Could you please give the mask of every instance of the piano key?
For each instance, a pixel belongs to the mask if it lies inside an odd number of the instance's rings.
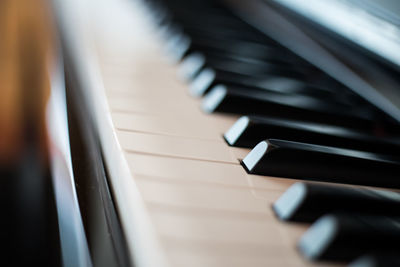
[[[166,8],[159,4],[155,5],[148,9],[151,11],[150,15],[151,15],[154,21],[154,23],[158,25],[159,26],[161,26],[167,23],[171,19],[171,15],[170,14]]]
[[[181,26],[176,24],[177,23],[167,23],[158,29],[158,33],[166,42],[166,44],[172,39],[176,37],[186,36],[183,32]]]
[[[201,52],[210,55],[218,56],[229,55],[232,57],[239,57],[261,62],[266,61],[272,61],[272,62],[289,64],[304,69],[314,68],[303,60],[274,43],[272,45],[271,41],[262,43],[246,40],[242,40],[242,38],[228,37],[218,34],[205,36],[204,33],[200,34],[182,30],[182,26],[179,27],[174,24],[163,26],[164,36],[171,36],[170,32],[177,34],[184,35],[188,37],[190,36],[190,52]],[[165,34],[166,31],[169,34]]]
[[[266,139],[275,138],[299,142],[338,147],[384,154],[395,155],[400,155],[400,140],[392,138],[381,138],[359,131],[337,126],[300,121],[283,120],[277,118],[250,116],[243,116],[223,135],[228,144],[232,146],[251,148],[261,141]]]
[[[209,56],[221,56],[233,58],[240,58],[258,62],[268,61],[287,65],[290,64],[305,68],[313,68],[309,65],[308,65],[293,55],[287,53],[279,47],[272,47],[268,45],[261,44],[236,40],[229,40],[219,37],[215,38],[199,39],[192,38],[191,48],[190,49],[194,51],[199,51]]]
[[[117,136],[126,153],[143,153],[164,156],[212,161],[234,164],[240,164],[237,160],[230,152],[224,143],[219,141],[198,139],[194,138],[171,136],[152,134],[137,132],[130,132],[118,130]]]
[[[200,68],[209,67],[215,74],[209,77],[209,81],[204,84],[202,82],[200,87],[196,81],[191,87],[191,91],[192,95],[202,95],[207,92],[213,85],[220,83],[247,86],[262,89],[290,93],[299,93],[317,97],[322,97],[329,100],[340,100],[341,103],[352,101],[349,105],[354,105],[355,96],[351,97],[342,90],[339,91],[338,88],[320,87],[302,82],[297,79],[310,80],[304,76],[308,73],[307,68],[303,66],[295,66],[278,64],[272,60],[264,60],[264,61],[249,59],[240,55],[216,53],[209,54],[203,51],[202,53],[194,52],[188,55],[183,62],[181,73],[190,73],[183,76],[193,77],[198,73]],[[316,74],[311,74],[311,80],[316,78]],[[189,70],[185,71],[186,65],[189,65]],[[211,72],[208,68],[204,72]],[[226,46],[220,48],[226,50]],[[277,55],[274,51],[273,55]],[[315,82],[318,82],[318,78]]]
[[[189,49],[191,44],[191,40],[189,37],[182,33],[180,29],[173,26],[168,26],[165,30],[160,32],[161,37],[166,40],[164,47],[166,53],[169,57],[171,59],[172,63],[176,63],[180,61],[185,56]]]
[[[242,85],[247,85],[255,88],[264,89],[270,91],[274,91],[282,93],[291,94],[299,94],[313,97],[321,99],[328,102],[334,102],[344,104],[351,106],[365,106],[365,103],[362,102],[360,97],[351,93],[350,93],[343,88],[339,88],[331,85],[320,84],[322,83],[320,81],[315,79],[315,75],[311,76],[301,80],[289,77],[280,76],[274,77],[269,77],[262,79],[251,81],[247,81]]]
[[[193,27],[199,29],[211,30],[215,28],[220,28],[239,27],[237,32],[245,30],[249,30],[249,34],[253,34],[257,31],[237,17],[234,16],[228,11],[224,8],[219,7],[214,4],[205,7],[203,3],[199,5],[195,3],[191,2],[190,4],[192,12],[188,12],[188,6],[184,6],[181,1],[179,4],[174,7],[173,12],[176,19],[182,21],[182,24],[187,25],[188,28]],[[207,19],[204,19],[204,15],[207,15]],[[210,26],[215,26],[211,29]]]
[[[273,205],[273,210],[279,219],[287,221],[313,222],[325,214],[341,212],[374,215],[394,216],[399,215],[400,205],[400,193],[381,190],[376,190],[352,187],[338,186],[307,183],[301,183],[299,182],[292,185]]]
[[[184,31],[190,36],[197,40],[201,39],[205,39],[218,37],[226,40],[230,40],[234,42],[237,41],[242,41],[262,44],[263,45],[268,44],[272,44],[276,47],[276,42],[274,42],[262,35],[258,35],[253,33],[249,31],[246,31],[238,33],[237,29],[234,29],[232,26],[228,27],[218,27],[218,25],[212,25],[211,24],[209,28],[205,28],[204,25],[198,25],[195,24],[191,25],[183,25]],[[242,27],[241,25],[237,27]]]
[[[189,89],[189,93],[193,96],[199,97],[204,95],[209,92],[212,87],[219,83],[226,84],[234,84],[239,85],[246,82],[251,77],[242,75],[229,73],[221,71],[217,71],[212,68],[208,67],[204,67],[194,78],[191,83]]]
[[[332,87],[324,85],[324,86],[319,85],[317,80],[314,81],[315,76],[311,77],[314,79],[308,79],[308,77],[300,80],[298,79],[280,74],[281,75],[270,75],[255,79],[245,79],[241,81],[234,81],[236,82],[235,86],[242,86],[256,89],[260,89],[272,92],[275,92],[283,94],[295,94],[313,97],[329,102],[336,103],[350,107],[363,106],[363,103],[360,102],[360,97],[349,93],[340,88]]]
[[[381,252],[397,252],[400,248],[400,219],[396,217],[372,216],[368,216],[352,214],[341,214],[339,215],[326,215],[317,220],[301,238],[298,244],[299,251],[307,258],[314,260],[328,260],[345,261],[352,260],[364,254],[372,251]]]
[[[143,153],[131,153],[124,150],[122,156],[117,153],[105,153],[109,166],[112,171],[111,174],[117,174],[112,177],[111,181],[117,192],[121,192],[124,194],[119,194],[117,204],[121,205],[121,216],[121,222],[123,226],[128,227],[128,233],[132,232],[132,220],[129,219],[136,219],[136,217],[142,217],[137,212],[136,206],[130,206],[134,203],[138,203],[135,199],[141,203],[142,198],[150,201],[146,202],[144,208],[152,215],[149,209],[152,199],[159,205],[169,205],[172,210],[178,207],[188,206],[201,207],[205,209],[185,209],[190,217],[197,210],[214,210],[213,214],[222,214],[221,210],[226,210],[228,215],[233,210],[238,211],[237,217],[241,216],[245,221],[257,216],[251,216],[253,213],[262,216],[268,213],[268,218],[273,221],[274,217],[270,217],[271,210],[267,207],[279,194],[274,195],[269,201],[265,201],[265,199],[257,198],[252,190],[234,190],[237,191],[247,191],[245,192],[231,195],[223,190],[212,190],[212,197],[208,198],[204,198],[204,196],[210,196],[210,190],[200,190],[200,187],[186,184],[181,186],[182,188],[177,189],[178,186],[173,182],[159,183],[154,176],[150,179],[146,179],[150,177],[136,177],[135,175],[130,175],[129,171],[125,172],[124,167],[125,159],[132,155],[139,155],[154,156],[151,154],[151,150],[149,154]],[[204,244],[199,239],[196,244],[182,241],[178,242],[179,246],[186,248],[194,254],[198,256],[199,247],[214,248],[207,251],[215,251],[215,254],[224,255],[218,258],[210,257],[210,254],[206,253],[199,257],[195,258],[198,265],[202,262],[206,261],[212,263],[209,265],[218,266],[230,266],[234,265],[247,266],[255,266],[248,260],[239,263],[232,260],[230,256],[235,254],[238,255],[249,254],[253,256],[254,247],[247,243],[240,245],[242,246],[233,246],[231,243],[227,244],[212,244],[208,243]],[[276,264],[271,263],[265,256],[265,264],[260,266],[276,266],[280,264],[286,266],[290,266],[287,264],[282,264],[281,258],[287,259],[289,255],[294,255],[291,266],[304,266],[308,265],[306,262],[299,260],[294,250],[293,250],[288,247],[292,245],[294,238],[287,225],[277,223],[276,225],[277,229],[271,230],[275,233],[280,233],[280,237],[275,238],[283,245],[278,248],[268,248],[262,247],[262,249],[256,249],[257,253],[255,259],[260,259],[262,255],[280,255],[280,257],[276,256]],[[152,77],[158,77],[157,80],[160,79],[159,71],[153,70],[154,66],[157,65],[157,61],[160,57],[158,51],[150,50],[154,53],[143,54],[147,57],[139,57],[139,60],[132,60],[136,63],[145,60],[144,62],[155,63],[155,65],[149,64],[144,64],[144,66],[133,64],[134,68],[142,70],[143,73],[153,74]],[[116,139],[108,140],[102,134],[102,141],[106,144],[105,151],[108,152],[115,152],[115,147],[125,149],[125,144]],[[186,260],[185,256],[180,255],[177,249],[176,254],[172,255],[168,251],[171,243],[166,242],[161,244],[162,246],[162,250],[166,251],[166,255],[168,259],[174,258],[179,259],[171,264],[177,267],[176,261],[181,263]],[[98,108],[101,102],[97,101],[98,95],[102,93],[100,89],[98,93],[94,90],[90,95],[94,105]],[[136,83],[130,82],[131,86],[136,88],[140,87],[144,89],[150,89],[155,87],[153,86],[149,86],[149,83],[142,82],[138,84]],[[113,54],[123,56],[125,51],[121,51],[125,47],[130,47],[131,51],[133,46],[127,46],[115,45],[116,48]],[[161,152],[154,149],[154,152],[160,154],[158,157],[172,159],[179,159],[176,157],[170,157],[170,153],[164,153],[164,147]],[[190,110],[188,107],[188,112],[179,111],[175,114],[181,114],[176,118],[181,118],[182,113],[186,117],[187,113],[191,114],[197,109],[194,105]],[[119,160],[113,162],[119,164],[112,164],[113,161],[108,160],[116,155],[114,154],[121,156],[116,159],[122,159],[122,168]],[[129,24],[130,20],[126,20],[128,24],[126,28],[130,31],[133,29],[138,29],[141,27],[135,27],[134,24]],[[160,236],[156,229],[149,229],[156,234],[156,240],[162,240],[164,241],[162,236]],[[149,101],[146,105],[150,108],[158,107],[158,103]],[[158,88],[165,89],[169,89],[177,92],[180,87],[176,88],[163,86],[159,86]],[[275,179],[266,179],[260,176],[253,175],[261,180],[271,180],[271,183],[277,183]],[[251,227],[243,227],[243,235],[247,232],[251,233]],[[166,99],[166,102],[177,103],[177,99],[174,97],[171,99]],[[165,174],[163,171],[153,167],[160,166],[156,164],[157,165],[152,165],[153,169],[157,169],[158,174]],[[251,180],[253,177],[249,176],[242,169],[242,173],[245,175],[245,179]],[[124,141],[134,139],[133,136],[127,136],[122,140]],[[135,240],[134,235],[127,236],[128,241]],[[198,150],[197,146],[188,145],[189,149]],[[133,163],[131,167],[132,174],[137,169]],[[113,43],[111,40],[108,46],[103,45],[106,48],[110,49]],[[173,151],[175,156],[176,146],[171,146],[171,152]],[[101,115],[97,116],[100,123],[104,121]],[[186,229],[190,229],[190,224],[181,225]],[[183,172],[180,178],[184,179],[188,175]],[[185,262],[189,264],[181,264],[180,266],[190,266],[190,261]],[[161,85],[166,79],[162,76],[160,82]],[[139,49],[132,49],[139,51],[146,51],[138,46]],[[174,236],[175,232],[171,231],[168,235]],[[140,150],[145,152],[144,147],[139,146]],[[163,109],[159,109],[157,113],[161,112],[165,113]],[[151,148],[153,143],[157,143],[157,139],[151,142]],[[154,222],[154,217],[150,217],[150,221]],[[179,227],[175,227],[174,231],[179,231]],[[231,253],[228,257],[226,251],[230,251]],[[145,80],[146,75],[143,76],[142,80]],[[238,166],[239,165],[227,164],[226,165]],[[229,264],[229,259],[234,264]],[[99,44],[96,48],[103,46]],[[201,162],[205,162],[208,160],[201,160]],[[136,185],[136,181],[138,181],[138,188]],[[210,228],[213,230],[219,230],[215,228]],[[114,146],[110,146],[110,141],[112,145],[117,144]],[[180,4],[185,4],[181,0]],[[136,148],[131,147],[131,151]],[[187,155],[182,153],[182,157]],[[140,192],[136,192],[139,187]],[[161,90],[165,92],[170,90]],[[287,179],[290,183],[292,180]],[[75,39],[79,40],[82,38],[77,38]],[[100,55],[103,53],[95,53]],[[250,201],[246,201],[248,197]],[[206,264],[202,266],[210,266]],[[99,52],[104,50],[99,49]],[[100,63],[102,58],[99,58]],[[137,16],[130,16],[134,18]],[[100,110],[104,109],[102,106]],[[169,143],[171,141],[165,140]],[[228,150],[232,150],[229,147]],[[160,185],[160,188],[156,185]],[[145,219],[144,222],[148,222]],[[154,223],[150,223],[152,226]],[[203,246],[199,246],[200,243]],[[178,3],[178,1],[173,2]]]
[[[373,128],[373,123],[367,117],[368,112],[361,110],[346,110],[341,106],[334,103],[327,103],[317,99],[310,97],[298,95],[286,95],[247,88],[238,88],[220,85],[216,86],[207,94],[202,103],[202,109],[207,113],[218,112],[246,115],[261,115],[295,120],[295,119],[314,122],[318,122],[355,128],[368,129]],[[196,89],[210,84],[215,72],[210,71],[208,72],[203,72],[196,78],[195,83],[192,88]]]
[[[217,162],[196,160],[183,158],[168,157],[135,153],[129,153],[127,156],[128,162],[131,172],[135,175],[158,177],[165,180],[178,181],[187,184],[195,184],[199,183],[231,187],[238,187],[252,189],[257,189],[283,192],[292,182],[287,179],[281,179],[267,180],[262,176],[251,176],[250,178],[239,164],[228,164]]]
[[[264,75],[264,77],[260,77],[258,78],[229,73],[221,71],[216,71],[209,67],[204,67],[193,80],[189,88],[189,91],[192,96],[202,96],[209,92],[211,88],[218,84],[232,85],[237,87],[238,86],[245,88],[261,90],[269,91],[286,94],[291,93],[297,93],[298,89],[294,87],[288,88],[282,87],[282,92],[279,86],[271,87],[269,86],[268,81],[283,78],[282,76],[274,75]]]
[[[168,114],[172,116],[181,113],[185,110],[192,104],[188,101],[179,101],[179,105],[171,101],[164,101],[160,98],[156,98],[150,99],[145,96],[144,97],[127,95],[109,94],[111,95],[109,101],[111,109],[114,111],[129,113],[161,115],[164,114]],[[192,109],[185,114],[188,116],[192,116],[196,117],[202,115],[200,111],[195,109]],[[158,109],[155,109],[152,104],[157,105]],[[178,99],[182,100],[182,98]]]
[[[268,60],[264,63],[266,67],[262,67],[259,62],[248,58],[232,54],[217,55],[212,54],[195,52],[186,56],[181,65],[182,73],[189,73],[189,75],[183,75],[189,77],[194,78],[201,68],[208,67],[215,71],[216,75],[213,81],[206,86],[199,89],[199,93],[192,93],[195,95],[201,95],[208,91],[211,86],[218,83],[227,84],[232,84],[238,86],[243,86],[289,94],[295,93],[317,97],[330,101],[334,100],[341,103],[347,103],[351,105],[359,104],[359,97],[347,93],[341,88],[331,87],[324,85],[323,87],[317,85],[307,83],[305,67],[302,67],[302,74],[297,71],[297,73],[290,67],[279,66],[275,61]],[[218,67],[221,63],[217,61],[223,61],[225,65],[238,65],[239,69],[234,70],[232,66],[228,68],[222,69]],[[250,63],[259,68],[258,72],[253,70],[255,67],[250,68],[244,67]],[[227,71],[235,75],[235,72],[244,76],[244,78],[233,75],[227,75]],[[239,71],[240,68],[246,68],[244,72]],[[301,77],[301,81],[293,76]],[[241,62],[246,63],[240,66]]]
[[[306,72],[306,69],[302,67],[300,68],[296,66],[291,65],[287,65],[276,63],[269,61],[257,61],[255,60],[251,61],[244,58],[238,55],[227,55],[231,57],[228,57],[224,55],[218,56],[211,56],[207,58],[206,65],[213,69],[217,72],[226,72],[245,76],[258,78],[267,75],[280,75],[288,77],[292,77],[300,79],[303,79]]]
[[[204,58],[204,65],[213,69],[217,71],[226,72],[236,73],[249,76],[257,76],[261,74],[266,74],[270,73],[276,69],[281,70],[280,73],[284,74],[284,71],[300,72],[304,72],[304,68],[301,69],[287,64],[278,63],[271,60],[257,60],[246,57],[237,53],[218,53],[207,51],[202,51],[201,53],[197,51],[192,54],[201,54]],[[294,73],[290,73],[290,77]],[[190,55],[186,56],[189,57]]]
[[[216,75],[216,71],[210,68],[203,68],[198,74],[195,78],[190,85],[189,90],[190,94],[193,96],[201,96],[208,92],[211,87],[215,81]]]
[[[227,51],[232,54],[237,54],[250,59],[264,61],[268,61],[273,60],[277,62],[294,64],[298,66],[301,65],[304,67],[311,67],[309,64],[302,60],[298,57],[291,53],[286,53],[285,49],[278,45],[273,43],[263,43],[263,44],[252,42],[246,42],[243,41],[239,42],[232,42],[227,44]]]
[[[397,177],[400,170],[400,161],[395,158],[367,152],[324,146],[273,139],[260,142],[242,161],[242,164],[250,174],[255,174],[311,180],[364,185],[394,188],[400,188],[400,179]]]
[[[190,184],[157,179],[157,177],[142,176],[137,175],[135,181],[139,189],[144,193],[143,197],[147,203],[155,203],[163,205],[169,205],[173,207],[191,207],[226,212],[239,212],[247,216],[262,215],[268,214],[268,210],[265,204],[265,200],[270,201],[277,197],[278,193],[272,190],[268,191],[267,199],[256,199],[248,188],[217,186],[211,186],[208,184],[198,184],[194,186]]]
[[[267,87],[270,86],[274,86],[276,91],[279,89],[277,83],[273,84],[270,78],[285,78],[295,80],[307,80],[306,73],[307,73],[304,69],[291,66],[288,66],[265,62],[247,62],[242,58],[233,58],[217,59],[211,60],[207,57],[202,68],[202,69],[198,74],[199,77],[203,72],[214,72],[214,76],[209,76],[208,82],[198,84],[196,76],[190,87],[190,91],[193,96],[201,96],[208,92],[212,87],[218,84],[253,87],[266,90],[274,90]],[[320,89],[304,85],[300,88],[295,88],[291,89],[300,92],[305,92],[316,95],[324,94],[324,90]],[[338,92],[336,90],[333,95],[331,92],[329,95],[330,99],[340,99],[336,96]],[[286,92],[290,89],[281,85],[282,90],[286,88]],[[295,87],[296,86],[293,82],[291,86]],[[283,79],[280,83],[284,83]]]
[[[162,116],[147,114],[141,114],[118,112],[114,112],[112,115],[112,119],[116,129],[126,131],[140,132],[173,136],[189,137],[210,140],[221,141],[219,134],[220,130],[217,126],[210,129],[202,127],[207,121],[206,119],[200,116],[196,118],[196,124],[192,124],[194,116],[182,117],[177,120],[176,116]],[[188,125],[192,125],[189,128]]]
[[[303,93],[308,94],[315,96],[320,95],[326,96],[332,98],[339,99],[343,100],[341,101],[342,103],[344,98],[347,102],[349,100],[347,99],[349,95],[344,92],[339,93],[337,92],[337,88],[335,88],[334,92],[330,93],[329,92],[327,96],[325,90],[309,90],[312,88],[307,88],[307,90],[303,90]],[[223,53],[230,47],[230,44],[223,45],[225,44],[219,40],[218,41],[208,42],[208,46],[209,45],[214,43],[214,46],[219,47],[220,47],[220,51],[217,52],[219,53],[213,54],[219,56],[223,55],[227,55]],[[284,58],[280,55],[283,54],[287,53],[287,52],[280,49],[276,50],[276,48],[273,53],[270,52],[269,54],[274,56],[278,55],[278,58]],[[193,93],[193,95],[200,95],[209,90],[209,87],[206,87],[202,89],[200,93]],[[218,80],[213,82],[215,83],[208,83],[209,86],[213,85],[217,82],[222,82],[222,83],[226,80],[224,79],[216,79]],[[294,71],[286,71],[288,76],[292,75],[293,76]],[[351,100],[357,100],[360,98],[356,96],[352,96]],[[319,76],[314,71],[311,76],[315,78],[315,76]],[[177,53],[181,56],[184,54],[188,53],[187,51],[183,53]],[[261,53],[260,55],[253,57],[259,59],[262,55]],[[253,51],[257,49],[246,49],[248,50],[243,50],[246,51]],[[259,86],[255,85],[261,88],[265,87],[262,83]],[[283,72],[278,69],[275,71],[282,74]],[[195,43],[191,42],[191,46],[196,45]],[[233,54],[228,54],[230,56],[236,56]],[[248,46],[250,44],[245,44],[244,47]],[[189,47],[189,52],[193,49]],[[351,104],[352,105],[356,104],[353,101]],[[297,66],[298,65],[300,63],[296,62]],[[230,66],[230,63],[225,65]],[[233,42],[236,44],[237,42],[238,41]],[[271,59],[267,59],[268,62]],[[233,79],[236,81],[237,83],[237,79]],[[252,74],[250,73],[252,72],[248,73],[246,74]],[[197,50],[195,49],[194,49],[195,52]],[[305,64],[301,64],[299,65],[304,65]],[[202,51],[203,53],[206,51]],[[301,68],[304,69],[304,67]],[[295,75],[298,76],[298,74]]]
[[[400,266],[400,257],[397,252],[394,252],[390,253],[368,254],[357,259],[351,262],[348,266],[351,267],[393,267]]]
[[[130,153],[127,157],[130,168],[133,174],[137,175],[157,177],[164,180],[179,181],[188,184],[207,184],[231,187],[241,187],[254,188],[248,182],[241,166],[233,164],[226,164],[218,162],[204,161],[182,158],[167,157],[143,154],[138,154]],[[267,183],[262,188],[277,190],[283,190],[287,187],[286,184],[282,185],[281,184],[277,185],[271,183]]]
[[[162,229],[162,235],[171,236],[171,232],[174,232],[173,238],[192,239],[214,241],[229,243],[248,243],[270,245],[275,245],[280,236],[280,233],[269,230],[276,227],[273,220],[266,220],[250,221],[243,218],[239,212],[235,217],[231,216],[227,218],[220,216],[203,216],[194,214],[190,217],[171,209],[166,208],[162,211],[155,211],[151,214],[157,218],[153,221],[157,223],[157,228]],[[249,227],[253,228],[253,231],[245,231]],[[190,225],[190,228],[184,227],[184,225]],[[226,227],[221,227],[223,225]]]
[[[198,52],[194,52],[186,56],[182,61],[179,67],[178,74],[181,77],[185,80],[190,80],[194,78],[200,71],[205,64],[206,63],[206,59],[204,55]]]
[[[265,89],[282,93],[291,94],[300,93],[305,93],[309,91],[313,91],[314,87],[310,86],[299,80],[294,79],[288,77],[279,76],[275,77],[270,77],[256,81],[251,85],[261,89]],[[327,92],[331,95],[331,91],[326,89],[319,89],[318,87],[318,91]]]

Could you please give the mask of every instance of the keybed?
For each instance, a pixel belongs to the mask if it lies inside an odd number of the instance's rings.
[[[87,43],[77,43],[91,48],[90,58],[97,67],[95,78],[84,76],[93,66],[81,63],[81,79],[88,80],[87,102],[93,107],[113,191],[133,261],[142,266],[341,266],[343,258],[330,257],[331,261],[315,262],[306,260],[296,248],[309,258],[325,258],[307,256],[308,232],[315,231],[315,225],[283,222],[279,218],[276,205],[285,210],[288,201],[281,200],[286,190],[299,181],[290,176],[278,173],[250,173],[245,169],[247,157],[253,153],[255,144],[277,136],[250,136],[250,142],[239,147],[228,139],[233,139],[232,126],[243,115],[263,121],[270,119],[277,125],[306,122],[309,128],[303,127],[303,136],[313,131],[320,140],[335,140],[335,152],[351,151],[342,144],[355,145],[347,138],[355,138],[357,149],[367,148],[369,139],[378,147],[398,144],[394,135],[397,130],[385,115],[318,69],[235,17],[220,6],[208,9],[206,1],[197,1],[188,16],[183,1],[166,1],[168,5],[159,5],[161,1],[103,1],[97,8],[97,12],[85,12],[94,19]],[[301,144],[299,156],[303,158],[306,147],[317,163],[319,158],[315,151],[325,154],[334,168],[335,157],[327,154],[329,141],[323,143]],[[353,185],[331,184],[332,195],[347,188],[365,188]],[[284,171],[293,168],[284,157],[278,157],[277,161]],[[315,185],[324,185],[328,180],[305,174],[301,179],[313,178]],[[398,168],[394,149],[385,163]],[[297,140],[278,140],[282,148],[289,141],[307,142],[315,138]],[[332,130],[334,134],[318,131],[318,127]],[[381,159],[368,151],[369,160]],[[157,264],[152,263],[152,255],[157,255]],[[201,20],[205,13],[210,15],[207,20]],[[262,108],[274,104],[268,112]],[[307,169],[312,173],[314,165],[310,164]],[[348,261],[359,255],[352,254]],[[343,217],[333,217],[341,222]],[[150,241],[144,241],[150,233]],[[342,136],[334,133],[341,130]],[[346,183],[345,178],[338,182]]]

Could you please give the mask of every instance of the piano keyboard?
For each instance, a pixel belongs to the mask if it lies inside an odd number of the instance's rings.
[[[370,231],[370,225],[356,233],[352,232],[354,226],[372,216],[383,228],[390,220],[394,234],[388,242],[399,240],[394,209],[398,207],[399,194],[384,190],[369,191],[360,186],[330,185],[331,198],[329,207],[302,205],[309,213],[299,220],[307,223],[285,223],[278,218],[289,218],[303,199],[313,199],[304,195],[330,182],[399,188],[395,175],[400,165],[396,148],[400,143],[393,134],[392,121],[354,93],[302,59],[241,21],[224,9],[207,1],[167,1],[165,6],[158,1],[85,1],[73,0],[68,3],[56,1],[58,10],[62,10],[62,27],[77,72],[98,131],[116,203],[132,260],[138,266],[340,266],[366,253],[381,255],[373,240],[385,241],[377,229]],[[389,204],[385,211],[368,213],[368,209],[345,209],[346,203],[331,204],[341,194],[353,195],[351,189],[358,193],[348,201],[363,201]],[[349,238],[356,245],[363,241],[370,242],[368,246],[357,248],[338,246]],[[299,186],[294,178],[317,181],[312,185]],[[336,234],[341,242],[330,244],[330,237]],[[386,254],[398,247],[385,245]],[[339,234],[335,232],[335,225],[344,225]],[[361,212],[360,217],[345,216],[349,213]],[[371,236],[356,235],[364,232],[371,232]],[[273,129],[273,136],[268,136],[269,127]],[[393,194],[383,200],[380,195]],[[345,250],[349,252],[346,256],[339,253]],[[251,132],[250,125],[258,129]]]

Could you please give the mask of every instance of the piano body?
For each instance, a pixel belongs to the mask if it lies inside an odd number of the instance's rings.
[[[339,36],[319,35],[312,22],[304,22],[298,14],[302,11],[297,2],[298,10],[282,7],[296,1],[224,1],[228,11],[211,10],[208,17],[203,15],[204,10],[196,6],[210,5],[209,1],[193,1],[193,8],[185,19],[195,24],[177,24],[184,19],[179,16],[190,1],[162,1],[118,0],[84,1],[76,0],[62,1],[55,0],[54,4],[60,30],[67,76],[67,92],[72,120],[76,120],[76,128],[91,133],[83,139],[91,143],[94,153],[85,153],[104,164],[104,174],[107,178],[100,189],[102,196],[107,196],[110,206],[105,208],[107,221],[102,227],[111,233],[112,244],[108,249],[94,244],[103,242],[94,234],[88,234],[89,251],[92,255],[93,265],[121,266],[341,266],[349,261],[312,261],[305,259],[297,249],[299,240],[310,227],[310,223],[290,223],[277,219],[272,206],[292,184],[302,181],[291,176],[251,174],[251,166],[244,160],[252,148],[229,146],[223,136],[241,116],[240,112],[218,112],[216,105],[224,93],[230,93],[225,86],[207,93],[204,98],[199,97],[212,76],[212,66],[220,70],[215,79],[222,81],[244,76],[239,67],[262,63],[253,57],[247,60],[219,56],[213,42],[226,37],[259,44],[237,52],[252,57],[265,47],[258,45],[265,39],[272,45],[283,47],[274,55],[277,61],[293,60],[297,62],[292,73],[271,68],[271,73],[254,74],[253,78],[269,77],[280,83],[281,71],[293,80],[304,76],[332,86],[345,96],[356,96],[362,107],[367,106],[378,119],[370,125],[361,123],[360,127],[352,125],[353,104],[344,107],[339,119],[334,124],[372,133],[385,139],[387,132],[395,131],[400,118],[396,101],[399,94],[393,91],[393,87],[380,85],[398,85],[395,63],[386,62],[383,54],[378,61],[372,52],[353,53],[357,46],[331,41]],[[232,13],[232,28],[218,36],[218,30],[227,25],[217,25],[214,12]],[[189,46],[192,28],[199,34],[203,31],[215,32],[215,38]],[[387,183],[375,184],[369,180],[355,182],[359,185],[346,185],[346,180],[337,180],[341,187],[358,188],[369,186],[389,187]],[[299,165],[296,159],[291,158],[293,165],[288,161],[285,168],[294,172]],[[318,96],[302,92],[307,103]],[[330,179],[312,178],[316,184],[326,184]],[[244,110],[252,106],[250,99],[249,105],[239,102],[238,107]],[[113,264],[106,256],[113,249],[115,260]],[[328,95],[327,99],[331,98],[329,90],[314,92]],[[327,112],[318,123],[330,117],[330,108]],[[225,48],[233,49],[235,44],[227,43]],[[276,115],[280,117],[280,106],[277,107]],[[281,99],[272,91],[273,99]],[[330,24],[327,13],[325,24]],[[348,91],[339,91],[345,86]],[[87,206],[82,208],[91,213]],[[367,57],[359,56],[370,53]]]

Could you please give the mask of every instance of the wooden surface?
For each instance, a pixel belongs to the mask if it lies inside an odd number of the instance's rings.
[[[49,1],[43,0],[34,1],[24,0],[2,0],[0,4],[0,94],[0,165],[14,164],[18,160],[29,142],[38,144],[43,154],[47,155],[47,142],[45,120],[46,105],[50,92],[50,83],[49,72],[52,66],[53,50],[53,23],[49,10]]]
[[[248,175],[238,162],[249,150],[228,147],[221,136],[238,117],[204,114],[200,108],[201,100],[188,96],[188,85],[177,78],[177,67],[171,64],[163,48],[163,41],[158,35],[145,8],[137,1],[113,1],[103,0],[91,5],[80,5],[78,1],[70,1],[77,4],[86,29],[79,28],[77,21],[66,23],[67,35],[76,37],[70,44],[76,56],[77,67],[81,75],[81,82],[86,86],[88,98],[93,109],[95,122],[99,130],[111,182],[131,253],[138,266],[313,266],[313,264],[303,259],[295,249],[297,241],[308,225],[283,223],[277,220],[270,206],[295,180]],[[62,10],[70,16],[74,9],[70,7]]]

